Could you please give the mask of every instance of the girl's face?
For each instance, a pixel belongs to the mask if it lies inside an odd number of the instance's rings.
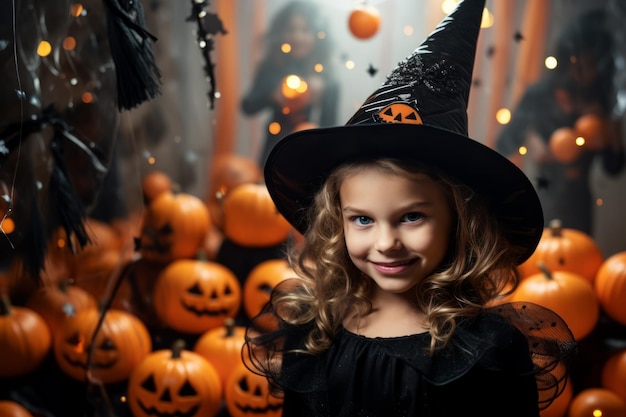
[[[291,45],[291,55],[295,58],[303,58],[309,55],[312,51],[316,42],[315,34],[305,18],[300,15],[294,15],[291,19],[285,31],[285,41]]]
[[[425,174],[420,174],[417,181],[401,176],[385,173],[375,168],[367,168],[344,180],[339,190],[347,251],[353,263],[365,274],[370,277],[382,291],[401,294],[413,289],[416,284],[429,275],[440,265],[447,253],[452,225],[452,209],[441,185]]]

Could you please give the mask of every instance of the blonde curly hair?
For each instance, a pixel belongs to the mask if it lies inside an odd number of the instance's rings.
[[[289,261],[299,277],[301,284],[292,291],[276,294],[272,301],[275,310],[284,321],[296,325],[314,323],[305,343],[306,353],[319,354],[328,348],[345,319],[353,313],[368,314],[372,307],[368,297],[372,283],[350,260],[345,244],[339,191],[343,180],[365,168],[374,168],[390,174],[413,178],[419,174],[427,174],[442,186],[454,213],[453,230],[446,259],[432,274],[421,281],[415,288],[416,303],[427,318],[431,338],[430,355],[447,344],[460,320],[473,317],[483,310],[490,300],[517,287],[520,279],[515,260],[520,250],[509,243],[501,232],[497,218],[490,211],[485,201],[471,189],[423,165],[389,159],[348,163],[333,171],[316,195],[308,213],[309,228],[301,245],[294,246],[289,253]]]

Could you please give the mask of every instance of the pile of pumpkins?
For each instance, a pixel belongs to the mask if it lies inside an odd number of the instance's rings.
[[[114,225],[87,218],[86,225],[92,244],[75,253],[70,250],[76,244],[60,230],[51,240],[41,288],[23,278],[19,264],[0,277],[0,347],[0,380],[21,377],[37,370],[48,355],[52,355],[60,370],[75,380],[103,387],[126,384],[124,401],[133,417],[155,415],[217,416],[226,413],[233,417],[253,415],[279,417],[282,412],[282,400],[271,395],[268,381],[244,365],[242,355],[245,338],[245,326],[236,324],[234,319],[242,308],[249,319],[256,316],[269,299],[269,292],[277,283],[294,275],[284,258],[269,259],[259,263],[243,283],[228,268],[213,259],[220,240],[227,237],[244,246],[275,245],[287,240],[292,232],[291,227],[275,208],[258,170],[255,175],[243,175],[242,160],[248,168],[256,165],[239,157],[232,157],[221,172],[233,174],[221,181],[219,199],[206,201],[190,194],[178,191],[167,175],[157,171],[146,175],[142,183],[144,207],[140,216],[127,223]],[[165,328],[172,340],[162,347],[157,334]]]
[[[249,319],[256,316],[269,299],[269,291],[294,273],[284,259],[269,259],[256,265],[242,283],[229,268],[214,259],[224,237],[249,247],[277,245],[296,233],[275,209],[255,163],[237,155],[216,162],[211,187],[205,200],[176,190],[168,176],[157,171],[143,177],[142,190],[145,206],[140,218],[118,225],[105,224],[89,218],[86,229],[91,233],[92,245],[75,254],[66,249],[76,244],[59,230],[50,243],[42,287],[38,289],[20,279],[19,267],[6,272],[0,281],[0,380],[34,372],[51,351],[60,369],[74,379],[100,385],[125,384],[125,402],[134,417],[158,415],[216,416],[225,410],[231,416],[281,416],[282,400],[271,395],[266,379],[250,371],[242,361],[246,327],[236,324],[234,319],[242,308]],[[591,237],[577,230],[563,228],[556,220],[545,229],[536,251],[520,268],[522,279],[518,289],[493,302],[528,301],[550,308],[562,317],[579,343],[591,338],[603,317],[626,330],[626,251],[605,258]],[[599,409],[604,417],[623,416],[626,409],[626,344],[612,346],[601,366],[601,381],[595,386],[577,387],[569,380],[561,396],[540,414],[544,417],[579,417],[597,415]],[[175,335],[167,346],[157,346],[155,335],[165,327]]]

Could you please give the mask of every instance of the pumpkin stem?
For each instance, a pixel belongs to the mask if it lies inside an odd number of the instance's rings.
[[[180,359],[181,357],[181,353],[184,349],[186,345],[185,341],[182,339],[178,339],[173,342],[171,350],[172,350],[172,359]]]
[[[553,278],[552,272],[549,269],[546,264],[542,261],[538,261],[537,265],[540,270],[544,273],[547,279],[552,280]]]
[[[225,319],[226,334],[225,337],[233,337],[235,333],[235,320],[230,317]]]
[[[10,316],[11,314],[11,306],[10,301],[7,295],[3,293],[0,297],[0,316]]]
[[[560,219],[554,219],[550,221],[549,226],[553,237],[562,237],[562,223]]]

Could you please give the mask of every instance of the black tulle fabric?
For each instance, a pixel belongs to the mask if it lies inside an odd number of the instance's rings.
[[[459,324],[449,345],[431,357],[426,352],[430,342],[429,333],[389,338],[366,338],[340,328],[330,348],[319,356],[292,351],[301,348],[311,325],[295,326],[285,323],[276,315],[277,307],[270,305],[249,325],[247,338],[248,366],[267,377],[278,395],[284,398],[283,417],[364,416],[456,416],[467,415],[520,417],[539,416],[540,409],[546,408],[564,390],[568,373],[568,364],[576,350],[576,343],[566,324],[552,311],[531,303],[511,303],[488,308],[476,318]]]

